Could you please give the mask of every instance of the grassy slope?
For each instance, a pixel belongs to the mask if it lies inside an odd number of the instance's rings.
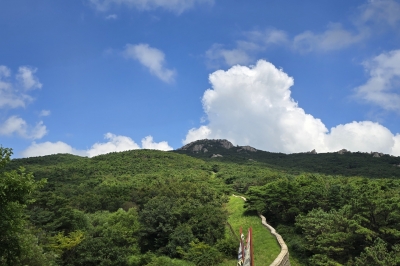
[[[243,207],[244,203],[242,199],[231,196],[227,208],[230,215],[228,220],[231,225],[238,235],[241,225],[244,231],[249,227],[253,228],[254,247],[254,251],[255,265],[268,265],[273,262],[280,252],[280,247],[275,238],[261,223],[261,219],[256,216],[245,216]],[[230,260],[224,262],[219,266],[233,266],[237,264],[237,260]]]

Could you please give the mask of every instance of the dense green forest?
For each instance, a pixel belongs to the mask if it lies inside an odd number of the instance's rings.
[[[231,193],[240,193],[248,198],[245,207],[248,214],[262,213],[284,238],[288,245],[291,255],[305,265],[400,265],[400,199],[400,158],[386,155],[376,158],[369,154],[357,153],[333,154],[275,154],[226,144],[220,140],[202,140],[172,152],[138,150],[107,154],[89,158],[65,154],[10,160],[12,149],[0,148],[0,205],[2,216],[0,223],[0,265],[217,265],[234,258],[237,251],[236,237],[229,232],[227,224],[228,214],[225,206]],[[211,158],[214,153],[222,156]]]
[[[299,174],[303,172],[319,173],[330,175],[355,176],[361,176],[375,178],[387,178],[391,177],[396,178],[400,178],[400,158],[383,154],[379,157],[374,157],[369,153],[356,152],[332,153],[322,153],[318,154],[306,153],[297,153],[291,154],[275,153],[259,150],[246,146],[234,146],[225,140],[201,140],[189,144],[173,152],[190,156],[208,161],[213,161],[242,164],[249,161],[256,162],[266,167],[287,172],[293,174]],[[212,158],[212,154],[218,154],[223,157]],[[227,148],[219,144],[220,141],[224,143]]]
[[[215,265],[226,258],[230,258],[236,249],[236,244],[233,237],[226,237],[225,232],[227,213],[223,206],[227,201],[227,188],[220,179],[214,177],[209,166],[203,161],[185,156],[166,152],[145,150],[109,154],[95,157],[91,159],[65,154],[23,159],[15,159],[9,162],[10,150],[2,148],[2,167],[0,189],[2,213],[7,214],[1,223],[2,233],[7,232],[7,236],[1,238],[0,247],[0,265],[207,265]]]

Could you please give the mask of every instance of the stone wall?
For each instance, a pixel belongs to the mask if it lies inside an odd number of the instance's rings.
[[[274,228],[267,223],[265,217],[260,214],[259,216],[261,219],[262,224],[270,230],[271,234],[275,236],[281,248],[281,252],[280,253],[276,258],[270,265],[271,266],[290,266],[289,253],[287,246],[284,241],[282,237],[278,234]],[[239,197],[246,201],[246,198],[240,196],[232,195],[235,197]]]
[[[278,242],[281,247],[281,251],[280,253],[270,266],[290,266],[289,253],[287,246],[284,241],[282,237],[278,234],[274,228],[267,223],[265,217],[260,214],[261,215],[259,215],[262,221],[262,224],[270,230],[271,234],[275,236]]]

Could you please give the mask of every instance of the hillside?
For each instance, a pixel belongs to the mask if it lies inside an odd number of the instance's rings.
[[[231,162],[241,164],[256,162],[263,164],[267,167],[295,174],[303,172],[321,173],[331,175],[356,176],[363,176],[373,178],[391,177],[392,178],[400,178],[400,157],[395,157],[375,152],[371,153],[351,152],[344,150],[333,153],[318,153],[314,152],[288,154],[267,152],[248,146],[235,146],[227,140],[209,140],[205,139],[196,141],[188,144],[172,152],[183,154],[207,161],[222,162]]]
[[[231,238],[225,239],[225,228],[227,212],[222,205],[228,201],[226,194],[229,190],[223,182],[212,175],[211,167],[204,161],[183,155],[159,151],[145,150],[136,150],[118,153],[112,153],[91,158],[87,158],[65,154],[12,160],[0,173],[7,176],[12,172],[17,177],[19,167],[24,167],[26,172],[32,172],[35,180],[46,180],[39,190],[29,195],[29,203],[26,210],[29,221],[30,228],[21,240],[29,254],[21,254],[16,249],[11,257],[4,257],[2,252],[3,240],[0,241],[0,265],[21,265],[13,258],[20,258],[37,253],[38,265],[193,265],[193,261],[205,260],[219,262],[231,257],[238,245]],[[13,178],[4,185],[0,184],[0,190],[16,183]],[[208,257],[199,259],[198,249],[209,253]],[[21,180],[25,180],[25,173],[19,173]],[[26,247],[26,239],[32,239],[31,243]],[[10,220],[10,224],[15,224],[15,220]],[[29,178],[29,185],[34,183]],[[9,209],[14,206],[11,201]],[[14,239],[13,243],[19,243]]]
[[[242,213],[247,218],[262,213],[284,238],[297,265],[362,265],[377,258],[383,258],[385,265],[400,265],[400,198],[400,157],[346,152],[321,154],[307,153],[289,155],[262,151],[248,146],[234,146],[226,140],[200,140],[171,152],[148,150],[136,150],[107,154],[89,158],[65,154],[9,160],[10,151],[1,147],[0,174],[1,211],[6,214],[0,222],[1,233],[8,236],[0,240],[0,265],[83,265],[118,265],[135,266],[173,265],[180,266],[225,265],[236,258],[237,239],[227,232],[228,213],[234,218],[236,213],[229,212],[228,197],[233,192],[245,195],[248,200]],[[320,225],[325,230],[317,230]]]

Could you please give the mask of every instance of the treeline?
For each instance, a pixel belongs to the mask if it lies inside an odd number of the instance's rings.
[[[248,211],[255,211],[263,214],[267,220],[277,227],[278,232],[282,234],[292,254],[301,259],[308,265],[383,265],[388,266],[400,265],[400,181],[391,179],[346,178],[314,174],[305,174],[296,176],[281,178],[259,187],[251,187],[247,192],[247,198],[246,207]]]
[[[237,244],[226,229],[227,213],[224,207],[229,189],[222,181],[214,176],[210,165],[200,160],[181,155],[157,151],[133,151],[103,155],[89,159],[66,154],[14,160],[10,161],[11,149],[0,148],[0,205],[2,217],[0,221],[0,265],[125,265],[129,266],[144,265],[216,265],[236,253]]]

